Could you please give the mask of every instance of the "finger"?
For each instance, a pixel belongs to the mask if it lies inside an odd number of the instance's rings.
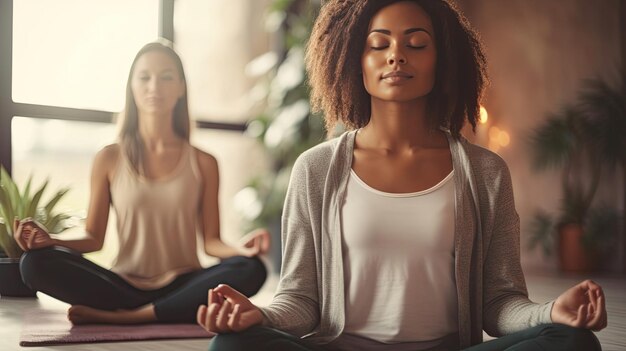
[[[18,225],[14,233],[14,238],[22,250],[26,251],[28,250],[24,236],[22,223],[18,223]]]
[[[271,240],[270,233],[266,231],[265,235],[263,237],[262,253],[263,252],[265,253],[269,251],[271,244]]]
[[[214,303],[208,306],[208,312],[206,316],[205,323],[208,327],[206,329],[212,332],[218,333],[221,331],[217,328],[216,324],[216,320],[217,314],[219,311],[220,307],[218,304]]]
[[[245,296],[239,292],[228,285],[224,284],[220,284],[214,289],[221,294],[229,301],[233,304],[249,303],[249,301],[246,296]]]
[[[207,326],[205,325],[207,312],[207,306],[205,305],[200,305],[197,311],[197,323],[201,326],[206,329]]]
[[[17,229],[20,223],[19,219],[17,218],[19,217],[14,217],[13,226],[13,231],[14,233],[17,232]]]
[[[594,281],[590,279],[588,279],[584,281],[583,280],[582,285],[588,290],[596,290],[601,289],[600,285],[599,285]]]
[[[215,295],[218,303],[221,305],[226,301],[226,299],[223,294],[219,292],[215,292]]]
[[[587,311],[586,306],[585,304],[581,304],[578,309],[577,313],[572,325],[573,327],[577,327],[579,328],[583,326],[585,321],[586,321],[587,315]]]
[[[214,303],[213,298],[213,289],[209,289],[207,295],[207,306],[212,305],[210,304]]]
[[[37,229],[32,229],[30,233],[30,237],[28,239],[27,243],[27,247],[31,248],[32,249],[34,245],[33,245],[35,238],[37,234]]]
[[[231,311],[231,303],[227,301],[224,302],[217,315],[216,322],[216,324],[217,328],[223,331],[230,331],[228,325],[228,318]]]
[[[585,325],[588,326],[595,315],[594,314],[594,308],[592,304],[590,302],[587,306],[586,316]]]
[[[237,332],[242,330],[240,328],[241,309],[241,305],[237,304],[234,307],[232,312],[228,320],[228,327],[232,330]]]
[[[246,241],[245,241],[243,246],[246,248],[251,248],[253,245],[253,240],[248,240]]]
[[[254,245],[252,249],[252,257],[257,255],[260,253],[261,247],[260,242],[260,238],[258,237],[257,236],[254,240]]]
[[[604,303],[604,298],[600,296],[597,299],[597,305],[595,314],[592,319],[588,322],[587,327],[591,329],[598,330],[603,328],[605,323],[606,317],[606,313]]]

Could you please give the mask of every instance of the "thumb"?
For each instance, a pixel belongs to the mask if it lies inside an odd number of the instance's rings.
[[[17,231],[18,227],[19,227],[20,221],[17,216],[16,218],[15,216],[13,223],[13,232],[15,233]]]
[[[228,285],[224,284],[221,284],[213,290],[223,295],[230,302],[234,304],[246,304],[250,302],[247,297],[239,292]]]

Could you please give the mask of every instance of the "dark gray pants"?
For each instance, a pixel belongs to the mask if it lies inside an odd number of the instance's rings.
[[[590,330],[574,328],[558,324],[547,324],[538,326],[492,340],[464,349],[464,351],[582,351],[601,351],[600,343]],[[242,351],[246,350],[271,351],[332,351],[331,347],[326,349],[323,345],[314,345],[304,340],[271,328],[257,326],[240,333],[222,334],[213,338],[209,345],[209,351]]]
[[[73,305],[83,305],[103,310],[132,309],[150,303],[154,303],[157,320],[166,323],[195,323],[197,310],[200,305],[207,303],[207,291],[219,284],[228,284],[248,296],[254,295],[262,286],[266,278],[266,268],[258,258],[250,258],[239,256],[228,258],[213,266],[178,276],[173,282],[164,287],[154,290],[141,290],[131,285],[115,273],[86,259],[76,252],[65,248],[56,247],[30,251],[23,254],[20,264],[20,269],[24,282],[31,288]]]

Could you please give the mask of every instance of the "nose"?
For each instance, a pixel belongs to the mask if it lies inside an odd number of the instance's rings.
[[[158,90],[158,79],[154,78],[151,78],[148,83],[147,85],[148,91],[149,91],[153,92]]]
[[[407,63],[406,57],[405,56],[401,50],[399,50],[396,46],[396,50],[390,50],[389,55],[387,59],[387,63],[390,65],[400,64],[402,65]]]

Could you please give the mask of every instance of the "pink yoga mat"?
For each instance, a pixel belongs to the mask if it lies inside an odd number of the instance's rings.
[[[75,343],[84,343],[165,339],[198,338],[209,338],[214,335],[194,324],[162,324],[124,325],[85,325],[73,326],[68,320],[65,310],[47,310],[35,309],[26,312],[23,322],[23,327],[20,339],[20,346],[36,346]]]

